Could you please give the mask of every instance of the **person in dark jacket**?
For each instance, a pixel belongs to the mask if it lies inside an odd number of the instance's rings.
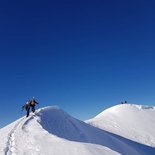
[[[28,112],[27,113],[26,117],[28,117],[30,112],[30,108],[31,110],[34,114],[35,110],[35,105],[38,104],[39,104],[39,103],[35,101],[34,97],[22,107],[23,111],[24,109]]]

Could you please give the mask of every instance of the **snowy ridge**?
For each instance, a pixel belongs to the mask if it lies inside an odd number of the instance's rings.
[[[140,154],[147,155],[149,152],[149,155],[153,155],[155,151],[155,148],[138,143],[123,137],[121,135],[117,135],[105,130],[97,128],[84,122],[74,118],[59,108],[57,107],[46,107],[40,109],[36,111],[35,115],[31,114],[29,118],[24,117],[9,125],[4,128],[0,129],[0,155],[31,155],[29,154],[38,155],[70,155],[68,154],[77,155],[81,154],[84,155],[121,155],[119,154],[128,155],[142,155]]]
[[[117,105],[108,109],[107,109],[99,114],[95,117],[94,118],[87,121],[86,122],[101,129],[105,130],[132,140],[150,146],[155,147],[155,130],[154,132],[155,126],[155,107],[141,105],[129,104],[125,104],[121,105]]]

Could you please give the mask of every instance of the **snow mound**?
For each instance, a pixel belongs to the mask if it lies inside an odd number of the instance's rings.
[[[83,130],[82,126],[84,123],[72,117],[68,114],[59,108],[57,107],[47,107],[38,111],[38,112],[36,115],[40,117],[40,123],[44,129],[50,133],[59,137],[64,138],[70,140],[78,141],[85,140],[86,138],[83,132]]]
[[[151,106],[143,105],[129,104],[119,104],[121,105],[117,105],[107,109],[102,112],[95,117],[95,118],[102,117],[102,115],[105,115],[105,113],[109,113],[113,114],[116,113],[120,113],[121,116],[121,112],[123,115],[125,111],[129,111],[127,112],[131,114],[132,113],[134,112],[132,111],[143,110],[141,111],[146,110],[153,110],[154,112],[155,108],[155,107]]]
[[[94,126],[104,130],[109,131],[115,134],[120,135],[124,137],[143,144],[150,146],[155,147],[155,107],[141,105],[129,104],[124,104],[120,105],[117,105],[106,110],[102,112],[92,119],[91,119],[87,121],[86,122]]]
[[[136,155],[141,155],[141,154],[145,155],[150,154],[148,155],[153,155],[155,151],[155,148],[150,147],[133,141],[112,133],[95,127],[77,119],[71,116],[59,108],[57,107],[45,107],[37,110],[35,114],[31,114],[30,117],[26,118],[24,117],[11,124],[0,130],[0,154],[9,155],[13,154],[16,155],[31,155],[29,154],[38,155],[69,155],[67,154],[78,155],[80,154],[85,155],[102,155],[100,154],[109,155],[118,155],[122,154],[129,155],[133,154]]]

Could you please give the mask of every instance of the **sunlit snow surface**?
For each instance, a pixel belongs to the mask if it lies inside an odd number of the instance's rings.
[[[155,150],[154,146],[155,142],[154,140],[155,134],[154,127],[154,123],[155,109],[153,108],[134,105],[119,105],[105,111],[93,119],[88,121],[88,123],[95,125],[93,126],[81,121],[74,118],[62,110],[57,107],[47,107],[37,110],[34,116],[33,114],[28,118],[24,117],[1,129],[0,130],[0,155],[120,155],[118,154],[127,155],[155,155]],[[138,128],[141,131],[137,131]],[[124,116],[122,119],[122,115]]]
[[[88,123],[99,128],[116,134],[127,138],[140,143],[150,146],[155,147],[155,107],[141,105],[129,104],[124,104],[122,105],[118,105],[108,109],[102,112],[94,118],[90,120],[86,121]]]

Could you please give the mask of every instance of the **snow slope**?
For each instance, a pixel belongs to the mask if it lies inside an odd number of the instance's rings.
[[[90,120],[86,121],[88,123],[92,125],[101,129],[105,130],[132,140],[149,146],[155,147],[155,107],[143,106],[144,105],[127,104],[123,104],[121,105],[117,105],[106,110],[101,113],[94,118]]]
[[[141,144],[106,131],[100,129],[92,126],[86,123],[76,119],[71,116],[62,110],[56,107],[46,107],[36,111],[35,115],[31,114],[29,118],[24,117],[1,129],[0,130],[0,155],[70,155],[68,154],[75,155],[121,155],[119,154],[128,155],[149,155],[153,155],[155,151],[155,148]]]

